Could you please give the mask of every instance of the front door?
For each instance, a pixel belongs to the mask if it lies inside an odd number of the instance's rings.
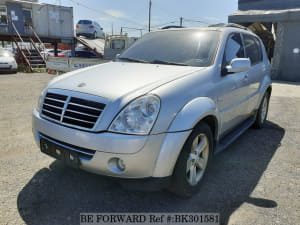
[[[236,73],[228,74],[222,74],[222,78],[219,87],[219,95],[217,99],[217,103],[221,114],[222,125],[221,130],[221,134],[225,134],[240,123],[247,118],[248,102],[247,103],[248,91],[248,71]],[[234,33],[229,36],[226,45],[224,54],[223,63],[222,67],[224,68],[231,63],[232,60],[238,58],[245,58],[245,52],[242,39],[240,33]]]

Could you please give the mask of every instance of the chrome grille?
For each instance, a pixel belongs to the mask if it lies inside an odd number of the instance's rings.
[[[56,121],[64,125],[78,128],[91,129],[94,127],[97,121],[100,116],[106,105],[105,104],[76,97],[53,93],[48,92],[44,99],[42,110],[42,116],[48,119]]]

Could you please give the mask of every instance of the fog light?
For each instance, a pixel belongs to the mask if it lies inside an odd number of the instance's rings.
[[[125,165],[123,160],[122,159],[118,159],[117,161],[117,165],[120,170],[123,171],[125,170]]]
[[[122,173],[124,172],[126,168],[125,164],[123,160],[119,158],[111,158],[108,162],[108,166],[109,170],[113,172],[114,173]]]

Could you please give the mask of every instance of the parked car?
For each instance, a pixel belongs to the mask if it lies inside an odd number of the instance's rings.
[[[46,49],[43,51],[41,51],[41,55],[45,57],[43,58],[47,58],[46,59],[50,56],[50,57],[54,57],[54,49]],[[57,50],[58,54],[63,51],[60,49],[59,49]]]
[[[73,57],[89,58],[102,58],[102,57],[91,51],[87,50],[76,50],[75,52],[75,56]],[[71,57],[71,52],[69,52],[66,57]]]
[[[164,187],[182,196],[191,196],[196,193],[203,178],[211,165],[214,154],[223,150],[251,126],[262,128],[266,120],[271,92],[270,65],[262,42],[259,37],[245,29],[221,26],[215,27],[169,29],[148,33],[120,55],[115,61],[68,73],[52,80],[41,94],[37,107],[33,112],[33,131],[35,138],[43,153],[64,161],[71,166],[102,175],[124,178],[121,183],[136,182],[140,185],[145,184],[147,188]]]
[[[18,66],[12,52],[8,50],[4,49],[0,49],[0,72],[6,72],[17,73],[18,69]]]
[[[71,52],[71,50],[65,50],[63,51],[59,53],[58,52],[58,57],[67,57]],[[54,54],[53,55],[54,57]],[[52,56],[52,55],[51,54],[51,56]]]
[[[77,23],[76,28],[76,36],[84,36],[94,38],[94,39],[99,38],[105,38],[105,32],[104,34],[103,29],[97,22],[90,20],[81,20]]]

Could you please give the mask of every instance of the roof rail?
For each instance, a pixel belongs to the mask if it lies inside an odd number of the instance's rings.
[[[183,26],[169,25],[161,28],[162,29],[166,29],[179,28],[185,28]]]
[[[249,30],[248,28],[238,24],[232,23],[220,23],[216,24],[208,25],[208,27],[228,27],[237,28],[245,30]]]

